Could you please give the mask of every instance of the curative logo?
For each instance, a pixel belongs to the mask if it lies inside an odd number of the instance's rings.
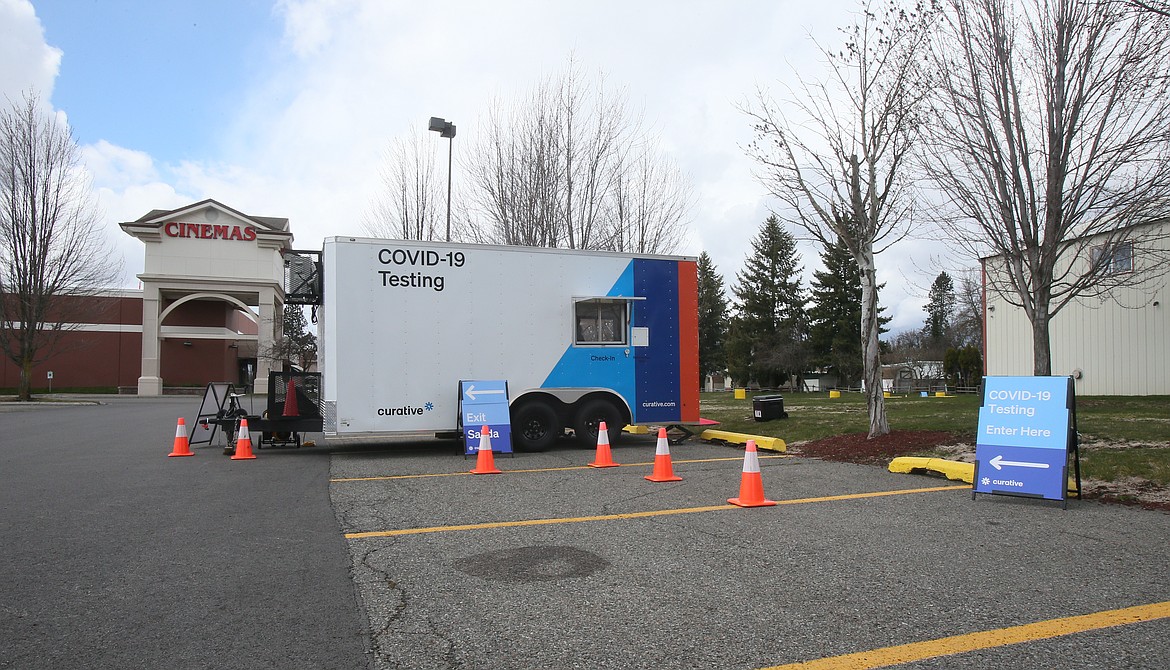
[[[424,406],[416,406],[406,405],[399,407],[386,407],[378,408],[377,413],[378,416],[417,416],[433,410],[434,406],[431,402],[427,402]]]

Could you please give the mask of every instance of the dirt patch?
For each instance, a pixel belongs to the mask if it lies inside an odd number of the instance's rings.
[[[946,431],[894,431],[884,436],[869,440],[866,433],[849,434],[789,445],[789,452],[797,455],[828,460],[886,467],[893,458],[904,456],[930,456],[966,462],[974,462],[974,446],[964,442],[962,438]],[[1121,481],[1109,482],[1087,479],[1082,479],[1082,494],[1084,498],[1107,503],[1130,505],[1155,510],[1170,512],[1170,489],[1140,478],[1130,478]],[[1091,448],[1104,446],[1094,443]]]

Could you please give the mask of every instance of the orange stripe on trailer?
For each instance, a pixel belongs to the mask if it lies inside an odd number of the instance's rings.
[[[697,422],[700,418],[700,403],[699,392],[701,381],[699,377],[698,344],[698,300],[697,263],[690,261],[680,261],[678,264],[679,328],[680,418],[682,422]]]

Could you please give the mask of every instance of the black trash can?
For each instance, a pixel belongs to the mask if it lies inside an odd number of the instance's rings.
[[[788,414],[784,410],[783,397],[779,395],[758,395],[753,397],[753,408],[755,421],[760,422],[788,418]]]

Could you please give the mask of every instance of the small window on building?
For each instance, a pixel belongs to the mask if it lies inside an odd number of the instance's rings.
[[[1104,245],[1092,248],[1090,252],[1091,267],[1104,275],[1118,274],[1132,272],[1134,251],[1132,243],[1127,242],[1108,246]]]
[[[597,298],[576,301],[574,313],[575,323],[575,344],[594,345],[625,345],[627,341],[627,301]]]

